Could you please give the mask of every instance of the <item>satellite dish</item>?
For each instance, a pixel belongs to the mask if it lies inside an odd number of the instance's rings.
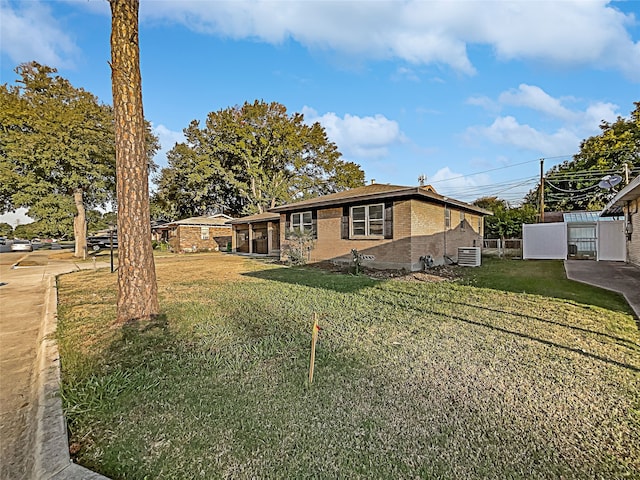
[[[617,185],[622,181],[622,177],[619,175],[605,175],[601,180],[598,185],[600,188],[607,189],[607,190],[612,188]]]

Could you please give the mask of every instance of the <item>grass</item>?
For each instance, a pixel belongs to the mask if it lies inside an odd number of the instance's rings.
[[[535,294],[547,297],[562,299],[580,303],[587,303],[608,309],[631,313],[631,310],[623,296],[603,289],[567,279],[565,274],[563,260],[530,260],[526,261],[518,260],[501,259],[493,257],[483,257],[483,263],[482,268],[469,268],[460,270],[464,275],[464,284],[478,286],[503,291]]]
[[[59,339],[63,369],[63,398],[77,461],[114,479],[181,478],[637,478],[640,473],[640,336],[633,318],[610,292],[597,292],[609,299],[611,307],[589,305],[591,292],[567,301],[557,297],[480,287],[483,269],[498,268],[487,264],[462,283],[419,283],[331,274],[317,269],[285,268],[224,254],[158,257],[157,268],[163,316],[153,324],[115,328],[110,325],[115,313],[115,276],[98,269],[59,277]],[[321,327],[313,386],[306,383],[313,312],[319,315]],[[548,269],[551,277],[560,277],[554,268]]]

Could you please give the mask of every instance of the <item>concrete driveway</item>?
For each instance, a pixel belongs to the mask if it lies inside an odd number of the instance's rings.
[[[629,304],[635,312],[636,318],[640,320],[640,268],[633,265],[621,262],[581,260],[567,260],[564,262],[567,278],[587,284],[622,293]]]

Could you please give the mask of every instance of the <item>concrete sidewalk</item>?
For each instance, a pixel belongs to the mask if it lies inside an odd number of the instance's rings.
[[[60,369],[57,346],[53,336],[56,326],[57,296],[55,279],[57,275],[74,271],[108,266],[108,264],[78,263],[71,261],[49,260],[49,251],[37,251],[26,255],[3,253],[0,257],[0,282],[4,283],[0,288],[0,474],[1,480],[44,479],[91,479],[106,478],[72,463],[69,456],[66,426],[59,395]],[[24,259],[29,266],[13,268],[13,264]]]
[[[635,312],[636,318],[640,320],[640,268],[633,265],[621,262],[581,260],[567,260],[564,262],[567,278],[584,283],[621,293]]]

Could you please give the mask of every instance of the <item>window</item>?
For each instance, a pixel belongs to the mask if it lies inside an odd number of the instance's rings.
[[[465,213],[461,211],[460,214],[460,229],[463,230],[465,229]]]
[[[351,219],[351,236],[355,237],[370,236],[384,236],[384,214],[385,208],[384,204],[371,205],[352,207],[350,215]]]
[[[481,217],[478,217],[478,234],[481,236],[483,236],[483,230],[482,232],[483,222],[483,217],[479,216]]]
[[[449,229],[451,225],[451,220],[450,209],[445,206],[444,210],[445,216],[445,229]]]
[[[307,211],[309,212],[292,213],[291,218],[290,229],[293,231],[298,230],[305,233],[313,233],[313,222],[312,211]]]
[[[201,240],[209,240],[209,227],[201,227],[201,231],[200,234]]]

